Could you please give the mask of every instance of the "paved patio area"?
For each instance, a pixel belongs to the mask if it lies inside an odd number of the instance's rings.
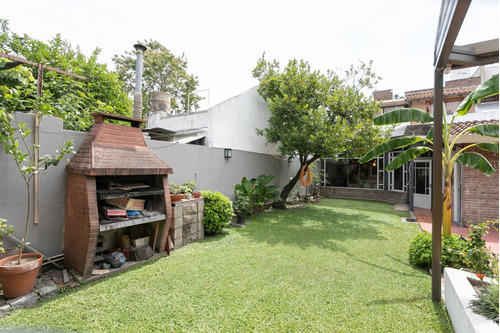
[[[419,208],[414,208],[414,212],[416,220],[420,225],[421,229],[432,233],[432,214],[431,210]],[[484,238],[486,242],[486,246],[491,248],[492,251],[499,254],[499,232],[491,227],[489,234]],[[452,228],[452,233],[460,235],[464,237],[468,237],[468,228],[459,226],[452,222],[451,230]]]

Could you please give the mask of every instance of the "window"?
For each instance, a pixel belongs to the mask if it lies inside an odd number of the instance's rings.
[[[393,171],[389,172],[389,190],[394,191],[399,191],[406,192],[407,182],[407,166],[406,164],[401,167]],[[393,161],[401,152],[401,151],[397,152],[389,152],[389,163]]]
[[[453,115],[456,111],[457,110],[459,105],[460,105],[461,101],[452,101],[448,102],[445,102],[446,112],[447,115]]]
[[[383,158],[379,157],[367,163],[360,165],[357,161],[357,159],[348,159],[350,160],[341,159],[337,160],[329,159],[324,160],[324,186],[345,187],[351,187],[379,189],[383,188]]]

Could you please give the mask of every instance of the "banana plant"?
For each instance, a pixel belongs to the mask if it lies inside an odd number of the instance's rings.
[[[467,151],[476,146],[482,150],[497,153],[499,152],[499,142],[474,143],[455,149],[460,138],[468,132],[498,139],[499,131],[499,124],[480,124],[464,129],[456,137],[451,137],[451,129],[456,117],[466,115],[472,106],[478,103],[482,99],[499,94],[499,75],[497,74],[479,86],[464,99],[448,124],[445,111],[443,115],[443,128],[442,132],[443,142],[442,162],[443,166],[444,186],[442,229],[442,236],[451,235],[451,182],[453,170],[456,164],[466,165],[474,168],[489,176],[496,171],[484,156],[476,152]],[[425,137],[411,136],[395,138],[377,146],[360,159],[358,163],[366,163],[375,157],[396,149],[413,146],[400,154],[385,168],[388,172],[396,169],[428,151],[432,151],[433,139],[433,128],[431,128]],[[374,124],[379,125],[391,125],[408,122],[430,123],[434,118],[425,111],[413,108],[392,110],[374,118]]]

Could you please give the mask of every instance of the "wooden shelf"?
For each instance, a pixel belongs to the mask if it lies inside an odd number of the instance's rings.
[[[136,225],[148,223],[164,220],[166,220],[166,214],[158,212],[159,213],[152,216],[146,217],[141,217],[137,218],[131,217],[129,219],[120,221],[112,222],[107,221],[99,225],[99,230],[100,232],[128,227]]]

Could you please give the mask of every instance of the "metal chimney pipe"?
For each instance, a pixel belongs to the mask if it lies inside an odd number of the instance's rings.
[[[135,89],[134,94],[133,113],[133,117],[137,119],[142,119],[142,72],[143,54],[147,49],[146,47],[140,44],[135,44],[134,47],[136,51],[137,58],[136,59],[136,72]]]

